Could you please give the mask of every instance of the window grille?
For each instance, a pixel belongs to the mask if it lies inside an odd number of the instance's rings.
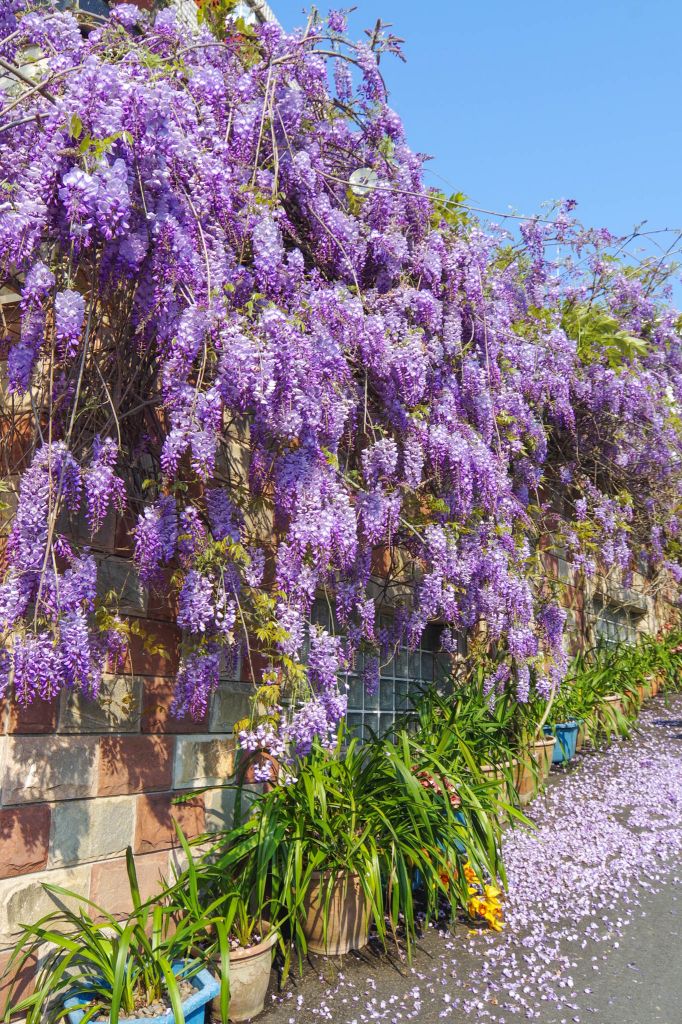
[[[396,719],[411,706],[411,697],[432,683],[445,683],[449,675],[450,656],[440,649],[441,626],[434,624],[427,627],[419,645],[414,651],[401,646],[387,663],[381,665],[379,685],[375,693],[367,693],[363,676],[364,662],[362,653],[357,655],[352,670],[342,677],[348,686],[348,702],[347,723],[352,733],[362,739],[368,739],[372,733],[383,734],[390,731]],[[312,620],[332,632],[336,632],[326,601],[316,601],[313,610]],[[384,616],[379,619],[379,629],[390,624],[390,617]]]
[[[605,603],[598,608],[595,626],[595,632],[597,639],[610,645],[615,645],[619,643],[635,644],[638,638],[637,620],[641,615],[635,615],[627,608]]]

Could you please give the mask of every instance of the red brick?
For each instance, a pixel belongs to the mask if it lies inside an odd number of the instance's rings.
[[[382,579],[386,579],[389,575],[393,567],[393,562],[394,552],[390,546],[384,544],[373,547],[371,554],[371,570],[372,574]]]
[[[11,951],[0,952],[0,1015],[5,1013],[8,999],[11,994],[13,1006],[17,1004],[20,1000],[32,994],[34,990],[34,978],[37,962],[33,958],[26,963],[21,971],[17,972],[14,967],[9,975],[5,973],[11,957]],[[11,988],[16,981],[16,987],[10,992]],[[19,1016],[25,1017],[25,1013]]]
[[[171,585],[171,571],[165,570],[163,583],[149,590],[147,606],[147,613],[150,620],[158,620],[166,622],[175,622],[178,610],[176,593]]]
[[[172,715],[170,710],[175,694],[175,680],[171,678],[158,677],[143,679],[141,729],[142,733],[150,734],[165,733],[173,734],[178,733],[187,734],[207,731],[207,716],[198,721],[190,717],[178,718]]]
[[[133,534],[135,525],[136,517],[129,512],[122,515],[118,515],[116,519],[116,524],[114,546],[116,553],[124,557],[133,557],[134,549],[134,543]]]
[[[48,804],[35,804],[25,806],[0,810],[0,877],[7,878],[43,869],[47,863],[50,832],[51,813]]]
[[[90,899],[109,913],[116,916],[122,916],[133,910],[125,856],[93,864],[91,879]],[[161,887],[163,879],[169,877],[167,851],[135,856],[136,873],[142,901],[146,901],[157,894]]]
[[[33,415],[17,412],[13,417],[0,416],[0,434],[3,440],[3,465],[9,468],[11,472],[24,472],[31,460],[31,452],[36,439]]]
[[[175,818],[185,834],[190,838],[202,834],[205,830],[205,812],[203,796],[195,796],[181,803],[173,803],[175,798],[183,794],[170,794],[146,795],[138,797],[136,812],[135,853],[146,853],[156,850],[167,849],[178,844],[173,822]]]
[[[14,734],[47,734],[55,732],[57,725],[59,702],[58,697],[50,701],[36,700],[31,704],[26,706],[21,706],[14,699],[10,703],[9,718],[7,732]]]
[[[555,580],[558,576],[558,560],[555,553],[544,549],[541,554],[541,561],[544,572]]]
[[[151,736],[107,736],[100,739],[98,795],[107,796],[132,793],[170,790],[172,783],[172,768],[174,741],[171,737]]]
[[[250,650],[250,654],[241,658],[241,680],[247,682],[254,682],[259,685],[262,679],[263,673],[272,667],[272,662],[258,652],[256,642],[252,642],[252,638],[249,638]]]
[[[125,671],[137,675],[160,676],[171,676],[176,673],[179,665],[179,654],[180,632],[178,628],[170,623],[147,620],[137,620],[142,622],[145,633],[145,637],[135,635],[131,636]]]

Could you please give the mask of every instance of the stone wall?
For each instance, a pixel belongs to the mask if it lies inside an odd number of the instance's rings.
[[[553,544],[550,538],[546,538],[541,555],[544,576],[556,599],[567,611],[566,624],[567,644],[571,653],[592,647],[602,638],[632,642],[641,634],[655,635],[660,628],[674,621],[679,621],[679,593],[671,577],[664,573],[652,581],[639,572],[633,572],[628,585],[624,586],[619,570],[602,571],[587,579],[568,562],[563,548]],[[601,618],[611,621],[615,624],[611,635],[607,636]],[[622,630],[620,637],[615,635],[619,620]]]
[[[234,723],[248,714],[250,681],[225,675],[202,721],[178,720],[171,713],[180,642],[169,588],[161,596],[148,593],[140,584],[131,561],[129,520],[111,515],[93,541],[93,548],[100,564],[98,577],[102,592],[116,589],[122,596],[122,612],[134,627],[128,660],[121,675],[106,675],[97,702],[72,692],[22,708],[14,699],[0,704],[0,976],[5,969],[20,924],[34,922],[55,907],[42,883],[73,889],[118,915],[130,910],[125,855],[128,845],[134,851],[143,898],[151,896],[170,873],[178,852],[173,817],[189,837],[215,830],[227,821],[231,791],[221,788],[233,778],[235,755]],[[84,541],[83,524],[78,520],[60,524],[60,529]],[[0,522],[0,573],[3,545],[10,519],[7,511]],[[0,980],[0,1011],[8,984]]]
[[[173,680],[159,669],[171,669],[160,654],[137,662],[134,676],[106,677],[103,701],[93,704],[74,694],[63,694],[58,701],[21,709],[15,705],[3,707],[0,721],[0,974],[11,952],[18,925],[35,920],[53,908],[42,882],[74,889],[118,915],[129,909],[125,854],[128,845],[134,850],[143,896],[152,895],[172,867],[177,848],[172,819],[176,818],[188,837],[219,828],[229,809],[230,791],[219,788],[233,773],[235,745],[231,724],[246,713],[248,684],[226,680],[215,697],[206,720],[200,723],[177,721],[169,715]],[[210,787],[183,803],[175,803],[177,797]]]

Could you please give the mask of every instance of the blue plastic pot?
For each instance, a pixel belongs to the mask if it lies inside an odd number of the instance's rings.
[[[186,1024],[203,1024],[205,1016],[206,1005],[220,993],[220,984],[207,969],[203,969],[189,979],[194,986],[196,991],[183,1001],[182,1005]],[[64,1006],[67,1011],[70,1024],[81,1024],[86,1012],[82,1005],[90,999],[89,993],[85,990],[73,994],[65,999]],[[175,1018],[173,1013],[170,1009],[167,1013],[144,1019],[152,1021],[156,1024],[174,1024]],[[182,969],[182,965],[177,965],[174,972],[178,974]],[[132,1020],[132,1018],[119,1017],[119,1021]]]
[[[562,723],[558,723],[552,726],[545,725],[543,728],[544,733],[549,736],[554,735],[557,741],[554,746],[552,761],[556,764],[568,762],[575,756],[579,725],[578,721],[570,721]]]

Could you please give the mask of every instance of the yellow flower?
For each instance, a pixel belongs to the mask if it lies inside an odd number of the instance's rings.
[[[470,917],[483,919],[490,928],[496,931],[501,931],[503,926],[503,913],[500,901],[503,892],[496,886],[482,883],[468,862],[464,866],[464,871],[468,886],[469,899],[467,903],[467,910]]]

